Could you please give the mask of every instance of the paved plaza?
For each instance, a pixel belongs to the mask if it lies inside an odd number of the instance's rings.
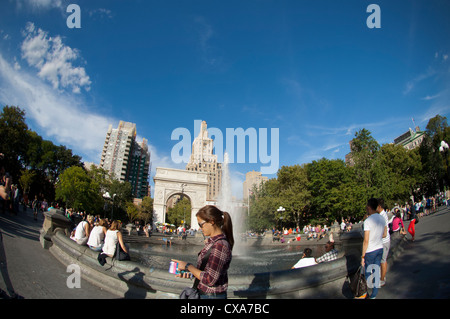
[[[0,298],[8,299],[12,290],[22,299],[116,299],[119,298],[82,279],[80,288],[68,288],[66,284],[67,278],[71,273],[66,272],[66,268],[47,250],[43,249],[39,241],[39,231],[44,220],[41,214],[38,221],[34,221],[30,209],[26,212],[22,211],[16,216],[9,214],[0,214],[0,229],[2,236],[0,247],[1,274],[0,283]],[[386,286],[379,290],[378,299],[413,299],[418,298],[433,299],[450,298],[450,276],[446,273],[450,268],[450,209],[442,206],[437,212],[429,216],[424,217],[416,227],[416,241],[404,243],[403,252],[397,257],[388,271]],[[337,299],[345,299],[349,297],[342,292],[342,282],[337,282],[329,286],[330,292],[327,297]],[[406,229],[409,222],[405,221]]]

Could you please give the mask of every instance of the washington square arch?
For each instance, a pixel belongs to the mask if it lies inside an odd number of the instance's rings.
[[[154,179],[155,190],[154,191],[154,201],[153,205],[154,209],[154,221],[162,223],[166,222],[166,217],[168,200],[173,196],[180,195],[188,197],[191,203],[191,228],[198,229],[198,225],[196,221],[196,214],[200,208],[206,204],[206,199],[208,180],[207,181],[208,173],[176,169],[157,167]]]

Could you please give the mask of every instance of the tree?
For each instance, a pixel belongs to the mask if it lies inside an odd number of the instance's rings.
[[[279,186],[280,190],[279,197],[281,204],[286,210],[286,214],[283,220],[288,224],[292,224],[299,227],[303,224],[306,219],[310,217],[309,213],[311,201],[311,193],[308,188],[308,180],[306,166],[304,165],[294,165],[292,166],[282,166],[277,173],[277,178],[279,182]]]
[[[311,208],[312,214],[316,220],[326,220],[331,224],[335,220],[339,220],[344,217],[351,215],[358,211],[354,206],[355,201],[352,190],[356,188],[354,181],[352,168],[348,167],[343,160],[330,160],[323,158],[321,160],[313,162],[307,166],[308,171],[309,187],[311,194]]]
[[[378,191],[376,196],[385,199],[385,203],[392,208],[395,203],[401,204],[409,201],[410,197],[413,193],[413,191],[422,180],[422,167],[418,150],[408,150],[400,145],[388,144],[384,144],[380,149],[377,157],[374,162],[374,177]]]
[[[190,225],[191,223],[191,205],[190,200],[186,197],[182,197],[182,199],[178,201],[177,202],[173,207],[168,209],[167,215],[166,219],[168,223],[173,224],[177,226],[183,224],[183,222],[186,224]]]
[[[137,206],[132,202],[127,202],[126,205],[126,211],[128,218],[128,220],[132,222],[138,219],[139,219],[139,210]]]
[[[138,217],[146,223],[151,222],[153,219],[153,199],[149,196],[147,196],[142,199],[142,201],[139,206],[139,213],[140,217]],[[189,212],[189,220],[190,218],[190,210]]]
[[[444,153],[439,152],[439,147],[442,140],[446,140],[448,144],[450,137],[450,129],[447,124],[447,119],[437,114],[435,117],[430,119],[427,125],[425,134],[422,142],[419,148],[419,152],[423,170],[423,180],[421,186],[421,194],[419,195],[431,196],[435,194],[440,190],[444,189],[444,181],[446,181],[447,187],[449,180],[447,162],[448,164],[448,152]]]
[[[96,165],[91,165],[91,166],[87,171],[88,176],[92,179],[99,185],[100,191],[102,195],[109,191],[111,187],[112,181],[113,180],[110,175],[109,172],[101,167],[97,167]]]
[[[64,201],[68,207],[72,208],[79,211],[85,211],[89,214],[97,214],[101,209],[103,204],[103,200],[101,196],[99,186],[95,181],[91,179],[83,168],[74,165],[73,167],[67,168],[61,175],[56,187],[56,199],[60,199]]]
[[[426,133],[429,137],[433,139],[433,143],[436,147],[444,137],[444,133],[446,129],[448,126],[447,122],[447,118],[440,115],[436,115],[436,116],[430,119],[426,127]]]
[[[35,179],[37,173],[31,170],[25,169],[21,171],[21,175],[19,179],[19,183],[23,190],[24,195],[25,194],[29,194],[30,189],[34,179]]]
[[[28,138],[27,131],[28,128],[25,122],[25,112],[18,107],[14,106],[5,106],[0,114],[0,153],[4,153],[4,159],[3,161],[9,172],[12,176],[17,178],[20,174],[20,171],[23,167],[23,162],[26,154]]]
[[[450,128],[447,123],[447,118],[439,115],[437,115],[430,119],[426,127],[426,135],[431,139],[426,142],[425,147],[422,151],[426,162],[425,164],[429,169],[429,173],[430,180],[428,183],[428,187],[431,191],[426,195],[432,195],[433,189],[435,193],[440,189],[440,190],[444,189],[444,180],[447,187],[449,187],[450,180],[448,164],[449,156],[449,152],[440,152],[439,148],[442,140],[450,144]],[[433,186],[431,185],[440,186],[434,188],[429,186]],[[428,155],[423,153],[428,152]]]
[[[72,150],[68,149],[64,145],[57,146],[52,142],[48,140],[44,140],[38,135],[35,132],[29,131],[28,134],[30,142],[29,145],[29,149],[27,153],[27,158],[29,161],[31,166],[44,172],[51,183],[55,184],[61,172],[70,167],[74,166],[78,166],[82,167],[81,157],[72,154]]]
[[[255,186],[252,190],[249,200],[250,204],[248,226],[251,230],[260,231],[271,228],[276,225],[281,220],[276,215],[276,210],[281,204],[279,197],[278,179],[273,178],[260,185],[260,187]]]
[[[374,190],[373,169],[372,171],[374,160],[380,147],[378,143],[371,135],[370,131],[363,129],[355,133],[355,138],[351,142],[351,153],[355,164],[354,165],[357,182],[367,191],[366,196],[368,199]]]
[[[133,200],[131,188],[131,184],[128,182],[124,182],[114,179],[112,179],[110,184],[107,187],[106,191],[112,196],[115,194],[114,200],[112,202],[113,206],[113,215],[114,213],[113,219],[124,220],[127,218],[127,210],[129,203]]]

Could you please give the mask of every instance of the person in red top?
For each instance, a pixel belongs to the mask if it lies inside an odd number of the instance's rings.
[[[406,235],[406,233],[403,222],[401,218],[401,214],[399,210],[397,209],[396,208],[396,213],[392,223],[392,229],[393,233],[399,232],[402,235]],[[401,224],[401,228],[400,226]]]
[[[207,205],[200,209],[196,215],[197,221],[205,236],[209,237],[206,241],[205,245],[198,255],[197,267],[187,262],[173,259],[173,261],[178,262],[178,268],[182,270],[188,271],[199,280],[198,289],[201,299],[227,299],[228,277],[227,272],[231,262],[232,256],[232,250],[234,243],[232,221],[230,215],[226,212],[224,212],[212,205]],[[203,258],[210,249],[210,254],[204,270],[200,270]]]

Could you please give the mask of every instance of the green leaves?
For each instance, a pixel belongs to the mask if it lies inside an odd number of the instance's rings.
[[[94,215],[99,213],[101,209],[103,200],[100,194],[100,189],[98,183],[91,179],[83,168],[74,166],[65,170],[61,175],[55,191],[56,195],[56,199],[60,199],[66,202],[67,206],[79,211],[86,211],[90,214]]]
[[[184,223],[183,222],[188,225],[192,224],[191,223],[191,204],[189,199],[185,197],[182,198],[182,199],[177,202],[174,206],[168,209],[166,220],[169,224],[173,224],[177,226],[181,225]]]
[[[413,194],[417,196],[423,194],[417,192],[434,192],[439,189],[439,179],[443,179],[445,164],[437,146],[442,138],[450,137],[450,130],[447,126],[445,118],[431,119],[427,130],[427,134],[421,147],[409,150],[400,145],[388,144],[380,145],[366,128],[358,131],[351,143],[351,155],[354,165],[347,165],[343,160],[331,160],[324,158],[305,165],[282,166],[277,174],[277,178],[269,180],[258,189],[254,188],[254,193],[251,197],[249,227],[255,230],[274,227],[289,227],[302,226],[313,221],[331,225],[334,221],[352,217],[359,219],[364,216],[367,200],[371,197],[382,197],[389,207],[407,202]],[[279,206],[286,208],[284,212],[276,211]]]

